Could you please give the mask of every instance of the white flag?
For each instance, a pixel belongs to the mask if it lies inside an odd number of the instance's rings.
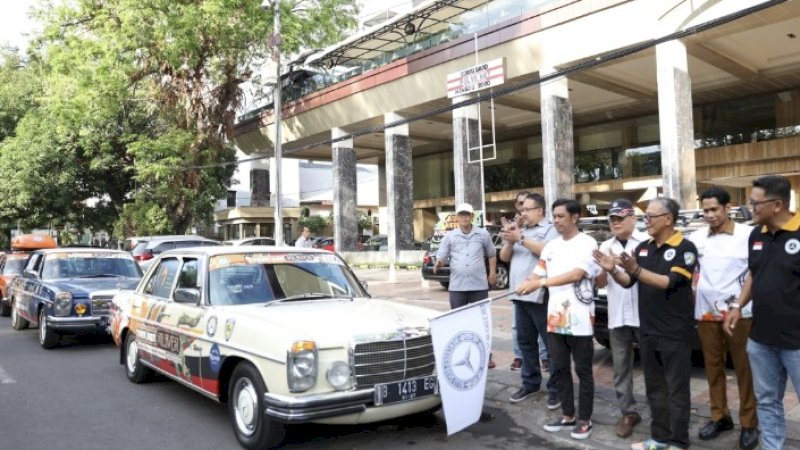
[[[453,310],[430,320],[439,386],[449,436],[479,421],[482,411],[486,384],[487,370],[491,346],[491,300],[487,299]]]

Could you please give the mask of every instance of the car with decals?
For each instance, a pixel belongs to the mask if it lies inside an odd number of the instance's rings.
[[[440,405],[429,319],[439,314],[434,310],[371,298],[345,262],[334,253],[317,249],[253,246],[218,246],[174,250],[159,254],[135,291],[117,293],[112,302],[112,337],[120,349],[119,358],[131,383],[142,383],[155,371],[221,403],[226,403],[236,439],[245,448],[265,448],[280,444],[286,423],[356,424],[374,422],[434,410]]]
[[[11,305],[8,295],[8,286],[16,276],[20,275],[31,252],[38,249],[54,248],[58,247],[56,242],[50,235],[34,234],[23,234],[14,237],[11,242],[11,252],[0,255],[0,316],[7,317],[11,315]]]
[[[109,310],[113,295],[117,289],[131,289],[137,285],[142,275],[140,268],[128,252],[117,250],[86,248],[55,248],[31,252],[21,275],[14,278],[9,288],[12,327],[19,331],[31,325],[39,328],[39,342],[42,347],[48,349],[58,346],[62,335],[96,332],[109,332]]]

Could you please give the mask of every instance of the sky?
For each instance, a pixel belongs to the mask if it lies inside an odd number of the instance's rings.
[[[0,0],[0,9],[3,11],[0,15],[0,44],[9,44],[17,47],[24,51],[27,45],[28,38],[24,34],[30,33],[34,28],[34,22],[29,19],[27,14],[30,7],[36,4],[36,0]]]

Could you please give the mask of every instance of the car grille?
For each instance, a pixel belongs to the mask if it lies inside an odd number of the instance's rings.
[[[110,311],[110,306],[113,296],[110,295],[106,296],[92,296],[91,299],[92,311],[92,315],[97,316],[108,316]]]
[[[361,343],[356,345],[353,352],[354,370],[357,388],[369,388],[377,384],[394,382],[417,377],[433,375],[435,367],[435,362],[431,335],[402,340],[398,340]]]

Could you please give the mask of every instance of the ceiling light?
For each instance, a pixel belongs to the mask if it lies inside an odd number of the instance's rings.
[[[407,22],[405,26],[404,27],[404,31],[406,35],[411,35],[415,33],[416,29],[415,25],[411,22]]]

